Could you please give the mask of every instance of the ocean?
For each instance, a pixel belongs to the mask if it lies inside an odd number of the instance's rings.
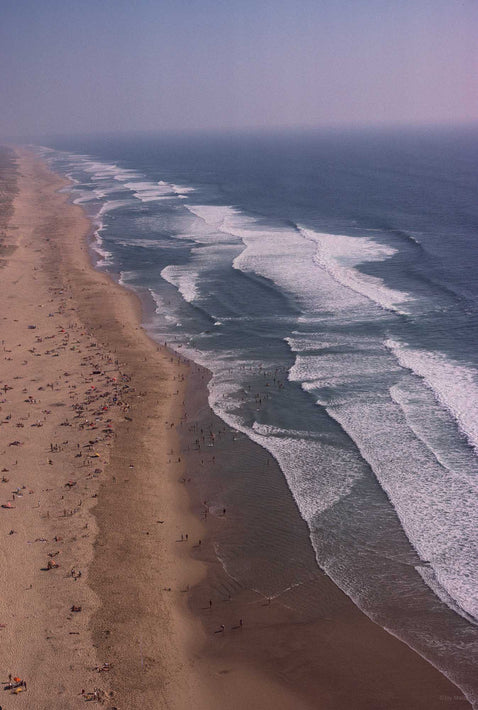
[[[209,405],[224,422],[268,451],[278,463],[301,517],[306,522],[317,564],[370,618],[410,645],[457,683],[475,704],[478,700],[478,456],[478,128],[321,131],[232,134],[54,138],[35,148],[53,169],[71,178],[71,200],[82,206],[94,224],[93,248],[96,265],[139,293],[144,303],[144,323],[153,338],[210,370]],[[224,549],[220,557],[233,578],[241,561]]]

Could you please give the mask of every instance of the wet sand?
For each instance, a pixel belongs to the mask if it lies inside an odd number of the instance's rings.
[[[234,665],[244,661],[271,674],[297,693],[309,708],[322,707],[335,710],[353,709],[471,707],[460,691],[425,660],[400,641],[375,624],[317,567],[306,524],[300,516],[280,469],[267,452],[240,433],[233,431],[210,411],[204,386],[208,372],[196,367],[188,381],[187,396],[188,423],[182,427],[183,449],[187,451],[188,472],[184,483],[194,502],[193,512],[202,518],[207,529],[209,544],[194,545],[195,558],[207,561],[207,578],[192,591],[190,606],[200,617],[211,635],[223,623],[227,632],[219,641],[205,649],[211,658],[233,672]]]
[[[315,565],[307,532],[279,470],[264,450],[232,432],[208,410],[206,392],[207,373],[152,342],[141,327],[140,300],[91,267],[87,244],[90,226],[79,207],[67,204],[67,196],[58,192],[64,183],[27,152],[19,151],[18,190],[3,242],[13,247],[5,257],[2,278],[0,433],[1,472],[0,507],[0,666],[3,682],[10,673],[27,681],[27,688],[14,699],[4,692],[4,707],[69,708],[79,706],[97,689],[98,698],[108,708],[281,708],[449,708],[469,706],[458,690],[431,665],[365,617]],[[215,553],[242,563],[242,573],[232,580]],[[267,493],[272,487],[275,492],[271,511]]]

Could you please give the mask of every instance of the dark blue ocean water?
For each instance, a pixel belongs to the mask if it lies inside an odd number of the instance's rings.
[[[73,179],[72,197],[94,219],[98,266],[117,274],[123,284],[139,290],[145,300],[146,325],[153,335],[211,370],[210,403],[219,417],[270,451],[279,464],[309,530],[318,563],[369,616],[405,640],[461,684],[470,696],[476,693],[470,678],[478,660],[478,297],[478,129],[236,135],[53,139],[38,151],[58,170]]]

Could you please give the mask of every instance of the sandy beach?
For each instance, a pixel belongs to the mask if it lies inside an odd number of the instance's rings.
[[[263,450],[249,442],[236,442],[232,432],[208,410],[206,391],[207,373],[152,341],[142,328],[141,300],[92,267],[87,241],[92,228],[79,206],[69,204],[64,182],[28,151],[16,149],[17,185],[4,157],[0,222],[2,291],[0,397],[0,680],[13,686],[2,692],[2,708],[62,709],[80,707],[87,699],[117,709],[282,709],[464,708],[470,706],[458,689],[424,659],[368,619],[326,576],[318,572],[279,599],[268,600],[254,591],[254,577],[266,565],[250,551],[265,528],[275,540],[284,533],[268,528],[267,505],[249,518],[227,501],[227,509],[208,506],[216,494],[222,463],[231,460],[231,474],[240,477],[246,462],[255,461],[249,471],[262,471],[264,488],[280,485],[284,522],[312,568],[314,561],[307,533],[278,468]],[[251,584],[236,584],[226,573],[215,553],[218,538],[245,550]],[[279,554],[275,546],[267,559],[295,574],[285,533]],[[215,444],[206,455],[195,444],[201,431],[215,432]]]

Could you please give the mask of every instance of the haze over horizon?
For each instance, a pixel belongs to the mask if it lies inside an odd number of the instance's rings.
[[[180,0],[140,0],[134,4],[127,0],[104,0],[63,1],[5,0],[0,13],[0,59],[3,70],[0,77],[0,138],[61,133],[237,129],[382,125],[464,124],[478,121],[477,83],[478,69],[478,3],[468,0],[363,0],[359,3],[348,0],[243,0],[236,2],[209,0],[193,4]]]

